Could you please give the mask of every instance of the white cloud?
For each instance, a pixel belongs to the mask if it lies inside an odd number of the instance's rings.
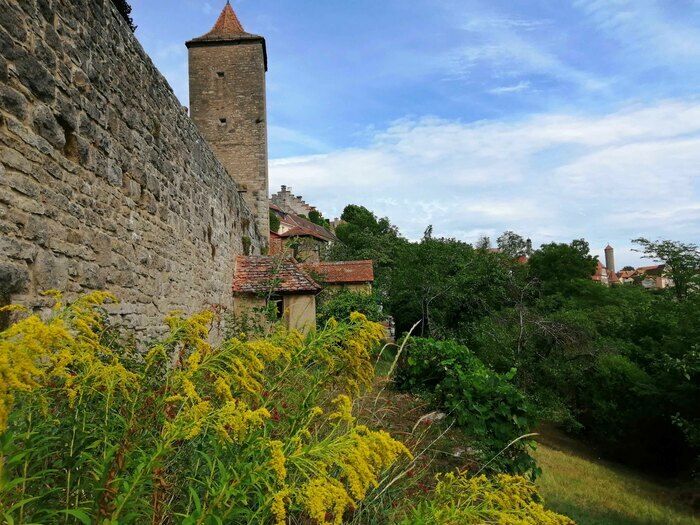
[[[521,81],[515,85],[501,86],[490,89],[489,92],[496,95],[505,94],[516,93],[529,90],[531,85],[530,81]]]
[[[629,107],[612,114],[586,117],[574,114],[541,114],[515,121],[483,121],[467,123],[430,118],[401,120],[375,136],[368,147],[334,151],[327,154],[273,160],[270,167],[272,189],[284,183],[304,193],[305,198],[330,215],[338,215],[347,203],[363,204],[379,214],[389,216],[409,238],[418,238],[427,224],[434,224],[436,233],[475,240],[479,234],[514,229],[532,237],[537,243],[583,236],[604,246],[608,242],[626,243],[637,235],[697,238],[700,228],[700,197],[696,184],[700,162],[700,100],[675,100],[648,106]]]
[[[700,13],[700,4],[690,9],[690,14],[684,9],[685,17],[675,16],[671,8],[674,3],[661,0],[577,0],[576,5],[608,36],[620,42],[630,51],[643,53],[643,59],[639,61],[639,65],[647,65],[650,59],[665,60],[672,58],[697,62],[697,57],[700,52],[700,27],[697,23],[697,17]]]

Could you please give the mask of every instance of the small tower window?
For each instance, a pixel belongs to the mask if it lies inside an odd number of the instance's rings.
[[[221,71],[217,72],[218,79],[219,78],[223,78],[225,77],[225,73],[222,71]]]

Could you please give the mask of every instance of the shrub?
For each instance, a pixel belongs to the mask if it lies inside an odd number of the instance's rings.
[[[514,440],[528,433],[533,424],[531,409],[524,396],[511,382],[515,374],[514,368],[507,374],[499,374],[486,367],[470,350],[452,341],[442,341],[418,338],[411,340],[397,375],[398,388],[428,394],[435,405],[447,411],[463,429],[477,441],[483,462],[489,462],[490,470],[504,470],[516,473],[529,473],[533,476],[537,474],[537,469],[526,449],[534,444],[520,440],[501,453],[504,448]]]
[[[270,210],[269,213],[269,225],[270,231],[276,233],[279,231],[281,224],[279,217],[277,215],[274,211]]]
[[[65,307],[58,302],[46,321],[32,314],[0,334],[0,518],[7,523],[263,523],[312,520],[317,523],[340,523],[345,513],[360,503],[379,483],[382,472],[410,452],[386,433],[357,424],[352,414],[353,400],[374,378],[370,351],[382,335],[382,328],[359,314],[306,336],[279,328],[266,339],[228,339],[215,347],[207,341],[213,314],[207,311],[190,317],[174,314],[167,318],[168,335],[149,345],[145,354],[128,345],[124,347],[109,326],[101,305],[114,299],[107,293],[92,293]]]
[[[334,292],[328,291],[324,291],[320,298],[317,316],[318,325],[323,325],[332,318],[342,321],[348,319],[353,312],[359,312],[366,316],[369,320],[377,322],[384,320],[387,317],[383,314],[379,299],[375,294],[347,291]]]
[[[132,8],[126,0],[112,0],[115,6],[124,19],[127,23],[132,32],[136,30],[136,27],[133,22],[131,15]]]
[[[525,524],[550,525],[574,525],[573,521],[569,518],[545,509],[534,485],[523,477],[500,474],[490,479],[485,476],[469,477],[465,475],[448,474],[441,477],[432,495],[427,500],[420,503],[403,519],[398,522],[402,525],[426,525],[430,524],[451,525]]]

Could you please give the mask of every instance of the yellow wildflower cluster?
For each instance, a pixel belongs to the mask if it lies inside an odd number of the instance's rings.
[[[233,443],[242,440],[249,431],[261,427],[270,416],[269,412],[264,408],[252,410],[241,400],[232,400],[224,403],[221,407],[215,407],[211,401],[202,401],[191,404],[186,404],[180,411],[175,419],[165,425],[163,433],[169,442],[180,439],[190,440],[205,432],[207,428],[213,428],[223,442]]]
[[[450,473],[442,476],[437,484],[430,509],[430,516],[418,513],[411,518],[403,521],[405,525],[430,522],[438,524],[484,524],[513,525],[576,525],[570,518],[555,513],[544,508],[534,485],[524,477],[502,474],[489,479],[485,476],[470,477],[466,474],[456,474]]]
[[[350,424],[354,422],[354,418],[352,415],[352,399],[343,393],[335,398],[332,402],[335,406],[337,410],[328,415],[330,420],[337,419]]]
[[[286,466],[285,468],[286,458],[283,449],[283,442],[274,440],[269,443],[271,453],[270,466],[276,474],[277,478],[280,483],[284,483],[287,475]]]
[[[273,497],[271,508],[272,514],[275,519],[276,525],[283,525],[286,523],[287,511],[287,501],[291,493],[288,489],[285,488],[275,494]]]
[[[103,314],[97,307],[110,300],[117,301],[113,296],[105,292],[96,292],[83,296],[65,309],[60,309],[60,293],[49,293],[57,300],[53,315],[45,321],[35,314],[17,322],[0,334],[0,431],[5,430],[16,392],[31,392],[52,382],[57,383],[63,389],[67,399],[73,403],[86,388],[109,396],[118,388],[128,397],[129,391],[135,386],[136,375],[126,370],[113,350],[103,345],[101,338],[103,327]]]
[[[347,434],[343,435],[330,447],[332,451],[330,456],[315,464],[315,470],[320,474],[304,485],[298,493],[301,504],[308,514],[320,524],[328,524],[327,515],[333,516],[333,523],[341,523],[344,512],[357,505],[359,501],[365,498],[369,489],[379,486],[379,475],[398,460],[399,456],[411,457],[409,450],[401,443],[395,440],[385,431],[372,431],[364,426],[356,426]]]
[[[350,395],[357,395],[365,388],[370,386],[374,377],[374,367],[370,352],[384,338],[384,328],[378,323],[369,321],[362,313],[352,313],[350,317],[349,329],[343,331],[337,348],[332,348],[332,359],[334,363],[335,372],[342,388]],[[338,325],[334,322],[329,322],[327,328],[332,332]]]
[[[334,525],[340,525],[346,510],[354,505],[354,501],[349,496],[345,488],[341,482],[332,478],[324,477],[313,479],[305,485],[301,493],[301,497],[304,507],[310,518],[314,520],[319,525],[326,525],[330,523]],[[329,522],[327,518],[332,515],[333,521]]]

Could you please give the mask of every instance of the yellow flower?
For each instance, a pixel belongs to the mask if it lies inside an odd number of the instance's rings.
[[[352,415],[352,401],[349,396],[342,394],[335,398],[332,402],[336,407],[336,411],[329,415],[329,419],[337,419],[351,424],[354,420],[354,417]]]
[[[285,466],[286,460],[283,450],[283,443],[279,441],[271,441],[269,444],[271,451],[270,465],[276,474],[278,481],[282,484],[285,480],[287,475],[287,471]]]
[[[286,520],[287,515],[286,508],[286,500],[289,498],[290,492],[288,489],[283,489],[275,494],[273,497],[273,501],[271,507],[272,513],[275,518],[276,525],[284,525]]]

